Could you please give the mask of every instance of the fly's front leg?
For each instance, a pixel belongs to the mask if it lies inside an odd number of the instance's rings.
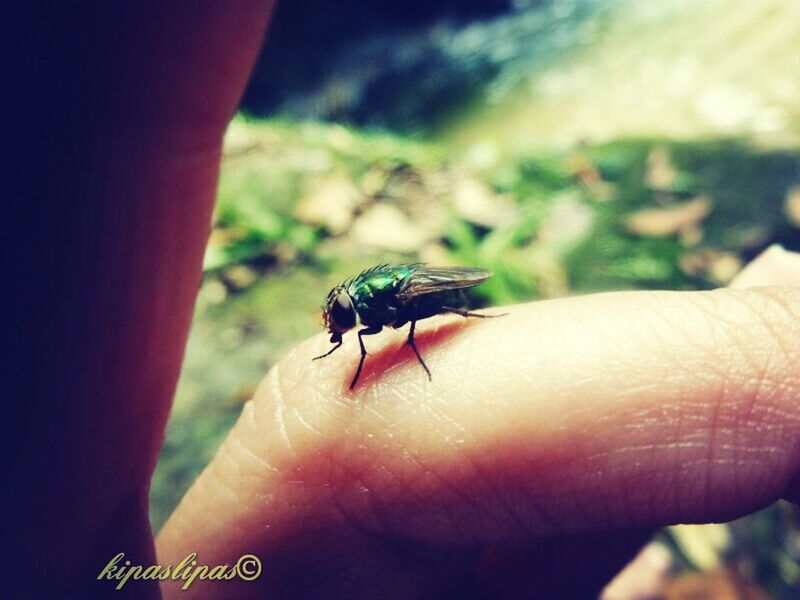
[[[367,354],[363,339],[363,336],[368,335],[373,335],[381,332],[382,326],[366,327],[358,331],[358,337],[361,353],[358,367],[356,372],[350,385],[350,390],[353,390],[360,376]]]
[[[330,342],[336,344],[334,347],[327,352],[319,356],[313,358],[312,360],[318,360],[327,357],[340,347],[341,347],[343,343],[342,336],[340,333],[333,333],[330,339]]]
[[[343,343],[344,342],[340,341],[331,349],[327,352],[321,355],[312,358],[312,360],[318,360],[327,357],[340,347],[341,347]]]
[[[408,333],[407,344],[410,345],[418,360],[425,370],[428,376],[429,380],[432,380],[431,372],[425,363],[418,350],[415,343],[414,337],[415,327],[416,321],[412,320],[410,324],[409,335]]]

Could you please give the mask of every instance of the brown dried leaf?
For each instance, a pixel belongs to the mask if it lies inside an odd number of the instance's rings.
[[[427,240],[427,237],[421,228],[414,224],[405,213],[395,206],[381,203],[371,207],[359,216],[352,225],[351,234],[354,241],[359,244],[396,252],[417,252]]]
[[[730,572],[724,571],[712,571],[714,572],[688,573],[680,575],[667,584],[664,594],[665,600],[769,600],[770,596],[762,589],[751,583],[742,581]]]
[[[464,179],[456,182],[452,201],[455,212],[465,220],[486,227],[493,228],[507,224],[515,218],[517,212],[515,204],[508,197],[494,193],[488,186],[475,179]]]
[[[591,231],[595,221],[595,214],[593,210],[579,199],[581,197],[574,194],[567,193],[554,199],[551,209],[539,229],[537,236],[537,241],[558,252],[562,252],[571,248],[576,243],[588,235]]]
[[[706,217],[710,214],[713,205],[707,196],[699,196],[694,199],[683,203],[675,204],[665,208],[651,208],[638,211],[627,217],[624,222],[629,231],[637,235],[659,237],[675,234],[686,228],[695,227]]]
[[[679,266],[682,272],[691,277],[706,276],[717,284],[726,285],[742,270],[742,262],[739,256],[731,252],[703,249],[683,254],[679,259]]]
[[[341,176],[332,176],[321,181],[312,193],[301,200],[295,208],[295,216],[302,222],[315,226],[323,226],[333,235],[338,235],[347,231],[353,220],[354,213],[364,199],[356,187],[348,178]]]
[[[601,600],[640,600],[661,598],[673,563],[671,554],[668,548],[656,541],[647,545],[603,590],[601,594]]]
[[[599,172],[586,156],[581,154],[576,154],[570,157],[569,164],[570,170],[594,199],[603,202],[609,200],[613,197],[615,189],[612,184],[603,180]]]
[[[794,186],[788,190],[785,202],[785,209],[788,220],[795,227],[800,228],[800,186]]]
[[[225,282],[235,289],[243,289],[250,286],[257,278],[257,273],[251,268],[245,265],[237,264],[229,267],[225,270],[223,275]]]
[[[645,181],[648,187],[657,190],[672,190],[677,174],[667,150],[663,148],[654,148],[649,154],[647,160],[647,168],[645,176]]]

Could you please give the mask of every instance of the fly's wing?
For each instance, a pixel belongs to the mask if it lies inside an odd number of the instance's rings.
[[[491,277],[492,272],[484,269],[474,268],[435,268],[422,265],[407,277],[400,288],[397,295],[400,302],[407,302],[416,297],[430,293],[456,289],[462,289],[476,286]]]

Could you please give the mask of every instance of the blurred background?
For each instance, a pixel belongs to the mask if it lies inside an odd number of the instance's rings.
[[[800,3],[795,0],[456,0],[344,2],[309,0],[303,3],[279,2],[268,38],[237,116],[227,133],[216,215],[182,376],[151,493],[152,520],[158,529],[223,439],[266,370],[293,344],[321,330],[320,305],[330,286],[376,262],[418,262],[489,267],[496,275],[471,296],[475,306],[619,289],[706,289],[726,285],[746,262],[774,242],[800,251]],[[731,524],[670,527],[655,538],[668,551],[662,596],[673,598],[800,598],[800,510],[781,503]]]

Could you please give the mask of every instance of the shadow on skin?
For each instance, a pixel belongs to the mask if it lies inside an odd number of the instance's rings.
[[[352,396],[380,382],[381,376],[399,369],[408,368],[411,363],[419,370],[420,381],[428,381],[427,375],[407,341],[410,324],[407,324],[396,330],[387,326],[379,334],[364,337],[364,343],[368,353],[359,379],[354,389],[349,390],[350,382],[357,368],[360,355],[356,329],[344,336],[344,347],[355,348],[355,358],[351,356],[352,352],[340,352],[335,360],[333,356],[322,359],[333,362],[337,360],[346,376],[342,378],[343,396]],[[439,315],[428,319],[418,321],[414,338],[418,350],[431,370],[432,381],[436,378],[435,369],[429,359],[429,354],[435,357],[437,348],[447,343],[468,328],[474,327],[487,319],[451,315]],[[496,315],[487,315],[494,317],[506,316],[508,312]]]

